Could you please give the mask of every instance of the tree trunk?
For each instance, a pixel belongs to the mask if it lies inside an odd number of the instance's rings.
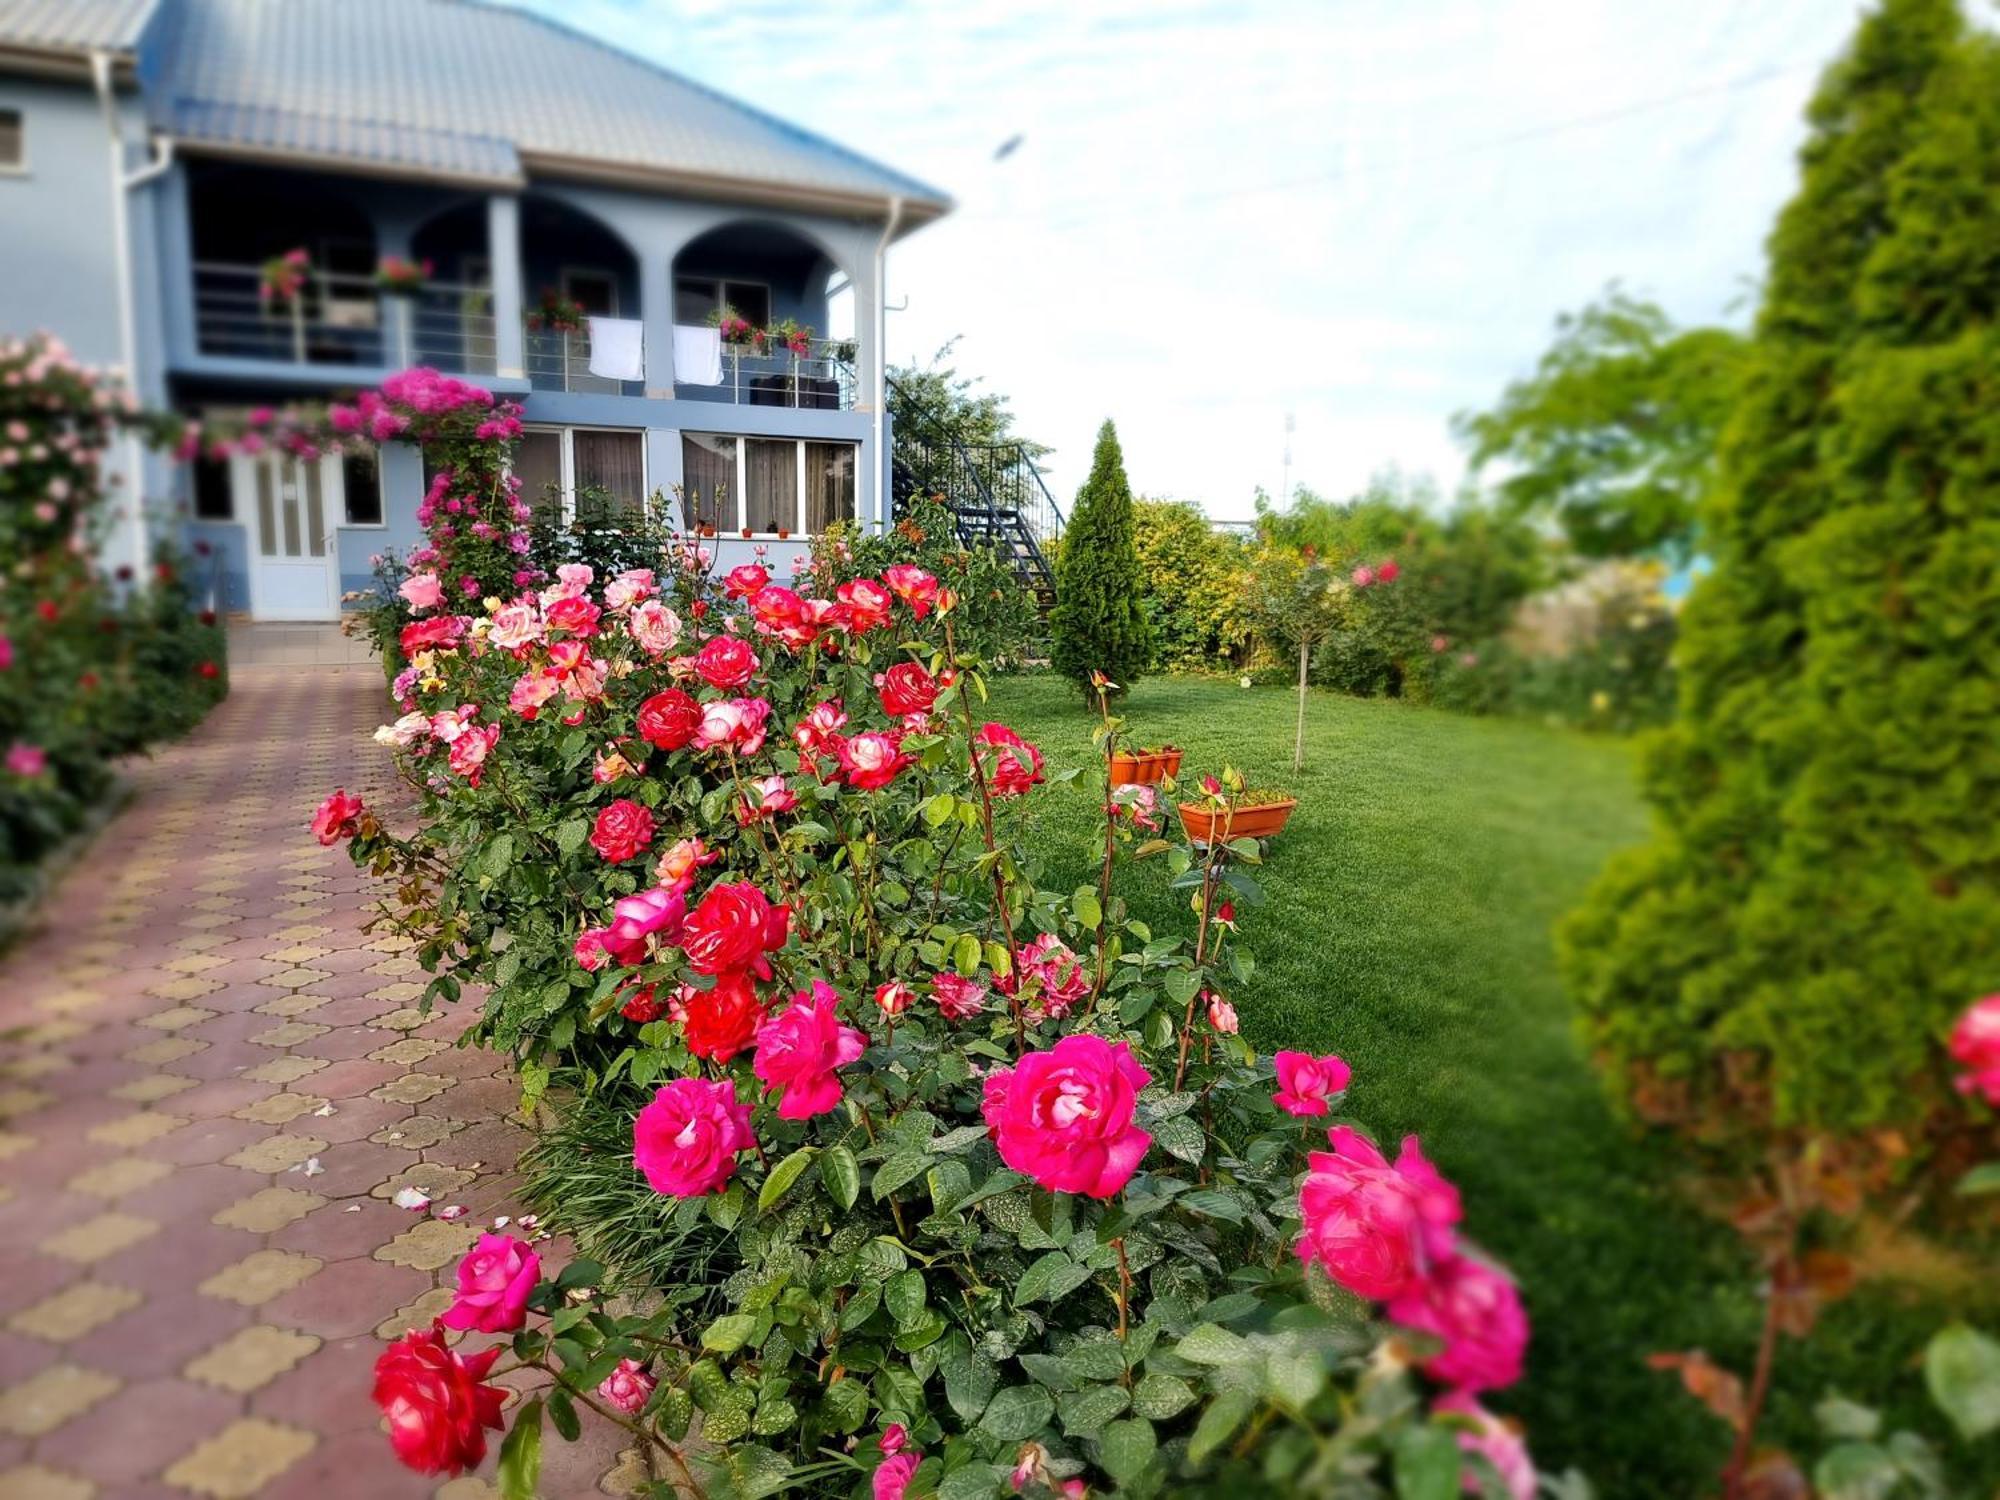
[[[1301,638],[1299,653],[1298,709],[1295,739],[1294,773],[1301,771],[1303,764],[1303,749],[1307,693],[1308,653],[1307,643]]]

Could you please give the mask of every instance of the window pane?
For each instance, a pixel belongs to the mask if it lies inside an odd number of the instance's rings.
[[[683,435],[682,525],[688,530],[705,524],[728,530],[735,511],[736,470],[736,438],[727,436],[687,433]]]
[[[561,434],[553,431],[529,429],[524,431],[514,449],[512,460],[513,472],[520,482],[520,496],[537,514],[537,519],[560,519],[562,507],[561,466]]]
[[[203,457],[193,464],[193,514],[198,519],[231,520],[234,514],[228,462]]]
[[[319,460],[299,460],[296,465],[303,478],[306,508],[305,517],[307,551],[314,557],[324,556],[327,537],[321,486],[321,468]]]
[[[346,454],[342,460],[345,518],[349,525],[379,525],[383,518],[383,502],[377,458],[373,449]]]
[[[797,444],[793,440],[746,439],[745,526],[761,534],[797,527]]]
[[[565,288],[568,296],[582,307],[588,315],[615,316],[618,310],[618,291],[616,279],[612,273],[595,271],[573,271],[565,274]]]
[[[806,530],[809,535],[821,532],[833,521],[851,521],[855,518],[857,448],[854,444],[807,442],[805,446]]]
[[[684,278],[676,281],[675,322],[686,325],[706,325],[718,306],[716,283],[711,281]]]
[[[571,435],[576,508],[580,515],[604,509],[637,513],[642,509],[645,497],[643,479],[643,435],[637,431],[617,432],[574,430]]]
[[[739,314],[758,327],[768,326],[771,320],[770,295],[768,287],[760,284],[728,282],[724,284],[724,298]]]

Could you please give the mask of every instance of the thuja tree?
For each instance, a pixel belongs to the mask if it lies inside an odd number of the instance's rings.
[[[1050,616],[1054,669],[1086,689],[1095,673],[1105,674],[1121,694],[1151,665],[1151,632],[1142,603],[1143,581],[1133,539],[1133,505],[1114,425],[1107,419],[1098,435],[1091,471],[1079,494],[1064,534],[1055,573],[1056,601]]]
[[[387,878],[385,916],[433,975],[426,1001],[483,995],[476,1037],[513,1058],[527,1090],[565,1116],[606,1121],[593,1191],[555,1197],[548,1224],[619,1255],[556,1266],[533,1235],[485,1233],[458,1269],[453,1307],[383,1355],[374,1389],[398,1455],[427,1473],[463,1472],[503,1426],[502,1493],[532,1495],[544,1427],[573,1438],[587,1419],[618,1423],[653,1460],[659,1495],[948,1497],[1195,1493],[1458,1495],[1532,1498],[1537,1480],[1520,1435],[1482,1404],[1521,1376],[1528,1324],[1512,1279],[1464,1238],[1459,1195],[1412,1138],[1385,1151],[1336,1116],[1350,1075],[1337,1056],[1255,1058],[1236,1031],[1254,967],[1237,922],[1254,899],[1254,841],[1200,851],[1159,838],[1153,807],[1115,796],[1104,765],[1062,772],[985,709],[985,663],[956,637],[959,600],[930,571],[905,563],[803,594],[746,565],[719,579],[686,540],[659,563],[600,580],[585,566],[463,611],[449,592],[414,606],[400,716],[379,733],[416,796],[396,826],[341,790],[320,809],[315,832]],[[1047,780],[1103,776],[1104,876],[1074,892],[1045,888],[1017,830]],[[1162,860],[1189,901],[1187,931],[1156,931],[1129,913],[1114,876],[1139,857]],[[1108,762],[1124,727],[1106,712],[1094,743]],[[510,1409],[493,1381],[511,1370],[529,1389]],[[453,1331],[506,1337],[475,1352],[452,1345]]]
[[[1991,190],[2000,148],[2000,54],[1992,37],[1969,35],[1952,0],[1885,0],[1813,99],[1800,191],[1775,226],[1766,293],[1701,533],[1713,564],[1683,613],[1678,725],[1652,749],[1645,784],[1661,820],[1652,844],[1615,863],[1564,931],[1564,965],[1597,1044],[1642,1110],[1720,1135],[1768,1127],[1920,1130],[1938,1115],[1945,1090],[1933,1047],[1964,998],[1990,983],[2000,952],[2000,826],[1978,814],[2000,783],[2000,421],[1993,394],[2000,386],[2000,195]]]

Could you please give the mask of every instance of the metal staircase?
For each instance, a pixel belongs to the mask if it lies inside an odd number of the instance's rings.
[[[1046,608],[1054,601],[1053,577],[1043,547],[1059,535],[1065,520],[1026,448],[1019,443],[965,444],[930,412],[904,400],[892,433],[892,497],[898,509],[914,495],[937,496],[953,511],[961,545],[997,551]],[[891,381],[899,396],[908,395]]]

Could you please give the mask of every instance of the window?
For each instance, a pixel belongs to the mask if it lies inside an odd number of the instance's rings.
[[[351,526],[381,526],[384,521],[383,495],[377,454],[373,449],[344,454],[342,464],[345,523]]]
[[[582,307],[587,314],[602,316],[617,316],[619,303],[617,278],[611,273],[604,271],[570,269],[563,272],[563,285],[565,294]]]
[[[544,520],[591,521],[644,512],[646,498],[644,432],[629,429],[528,428],[515,447],[511,468],[521,483],[521,496]]]
[[[858,448],[856,444],[711,434],[683,433],[682,519],[686,527],[710,525],[725,533],[746,529],[765,536],[782,530],[812,536],[834,521],[855,519]]]
[[[771,319],[771,299],[769,287],[764,284],[703,277],[677,277],[675,283],[675,322],[686,325],[704,325],[725,303],[757,327],[768,326]]]
[[[26,156],[25,123],[23,112],[16,108],[0,108],[0,172],[24,172],[27,164]]]
[[[228,461],[205,457],[196,460],[193,466],[193,514],[196,519],[228,521],[234,519],[233,498]]]

